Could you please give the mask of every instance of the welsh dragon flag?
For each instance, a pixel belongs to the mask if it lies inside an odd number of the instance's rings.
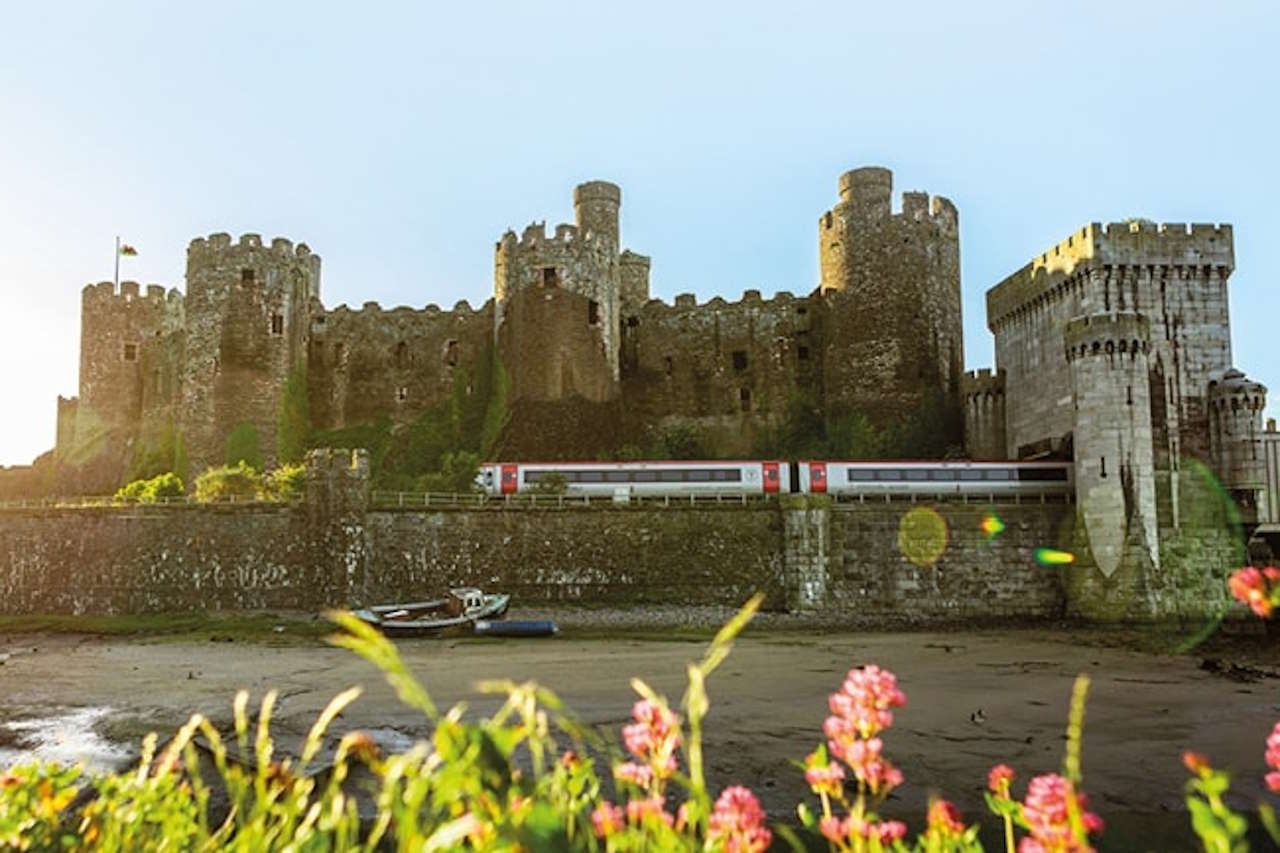
[[[119,249],[119,254],[122,256],[136,256],[138,253],[134,247],[128,244],[122,244]]]

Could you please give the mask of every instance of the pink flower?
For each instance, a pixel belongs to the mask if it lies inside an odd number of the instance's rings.
[[[1099,817],[1085,810],[1087,802],[1082,795],[1075,793],[1070,781],[1056,774],[1045,774],[1031,779],[1021,813],[1029,826],[1032,839],[1040,846],[1036,847],[1020,846],[1019,853],[1025,853],[1043,850],[1067,853],[1091,851],[1086,839],[1074,838],[1070,822],[1069,807],[1073,796],[1086,832],[1100,832],[1104,825]]]
[[[622,732],[626,748],[634,755],[645,762],[659,778],[665,778],[675,771],[677,765],[675,752],[680,743],[677,717],[670,710],[655,702],[648,700],[639,700],[633,707],[633,716],[636,722],[623,727]]]
[[[1228,581],[1228,587],[1233,596],[1250,607],[1259,617],[1268,618],[1271,614],[1273,606],[1268,593],[1268,579],[1271,575],[1253,567],[1244,567],[1231,575]]]
[[[1277,722],[1266,741],[1266,747],[1265,760],[1268,766],[1275,770],[1280,770],[1280,722]]]
[[[1201,753],[1190,751],[1184,751],[1182,758],[1183,763],[1189,771],[1201,775],[1211,770],[1211,766],[1208,757]]]
[[[758,853],[767,849],[772,839],[771,831],[764,825],[765,814],[754,794],[747,788],[740,786],[732,786],[724,790],[716,802],[709,820],[708,840],[722,839],[726,853]]]
[[[595,808],[591,816],[596,836],[600,838],[605,838],[622,828],[624,820],[623,810],[609,801],[603,801]]]
[[[1265,775],[1264,779],[1266,784],[1271,792],[1280,793],[1280,771],[1275,771]]]
[[[820,819],[819,824],[819,828],[822,835],[833,843],[839,844],[848,836],[850,827],[848,820],[843,820],[834,816],[828,816]]]
[[[906,825],[899,821],[887,821],[868,825],[868,837],[875,837],[883,844],[887,845],[900,840],[906,835],[907,829]]]
[[[661,820],[669,826],[673,825],[674,817],[665,811],[665,803],[661,795],[647,798],[630,800],[626,806],[626,816],[628,821],[634,823],[641,823],[652,816]]]
[[[643,788],[648,788],[653,778],[653,771],[649,766],[629,762],[620,764],[614,767],[613,771],[615,779],[631,783]]]
[[[896,677],[891,671],[881,670],[877,665],[868,665],[862,668],[850,670],[840,690],[829,697],[829,705],[833,716],[844,720],[863,738],[870,738],[881,730],[892,725],[893,715],[889,709],[905,705],[906,697],[896,684]]]
[[[843,768],[837,763],[828,761],[821,765],[817,763],[819,759],[819,752],[814,752],[805,758],[805,777],[806,781],[814,792],[820,795],[825,793],[831,796],[839,796],[842,790],[842,781],[844,777]]]
[[[927,817],[928,830],[940,832],[945,835],[960,835],[966,830],[963,820],[957,808],[947,800],[939,799],[934,799],[930,804]]]
[[[1272,567],[1265,567],[1262,571],[1265,578],[1269,581],[1273,583],[1280,581],[1280,568]]]
[[[1015,777],[1013,769],[1005,764],[998,764],[989,770],[988,781],[989,790],[1003,800],[1008,798],[1011,783]]]

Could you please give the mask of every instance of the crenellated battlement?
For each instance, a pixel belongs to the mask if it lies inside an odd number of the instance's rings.
[[[281,237],[276,237],[271,240],[269,247],[264,247],[261,235],[254,233],[246,233],[241,235],[237,242],[233,243],[230,235],[224,232],[217,232],[204,237],[198,237],[191,240],[188,247],[188,256],[209,253],[234,252],[261,252],[265,250],[280,258],[295,258],[302,259],[311,257],[313,253],[305,243],[294,244],[291,240]]]
[[[1067,323],[1063,334],[1066,359],[1070,362],[1079,358],[1095,356],[1111,356],[1118,353],[1133,356],[1148,353],[1150,342],[1149,320],[1141,314],[1130,312],[1092,314],[1074,318]]]
[[[1211,406],[1220,410],[1246,411],[1258,415],[1265,409],[1267,389],[1262,383],[1250,379],[1241,371],[1236,368],[1230,368],[1211,377],[1208,388]]]
[[[657,311],[720,310],[749,307],[761,310],[767,310],[771,308],[789,308],[798,301],[805,302],[806,298],[797,299],[791,291],[777,291],[772,298],[766,300],[758,289],[746,289],[738,301],[729,301],[718,295],[700,303],[694,293],[682,293],[675,296],[673,302],[666,302],[658,298],[649,299],[643,306],[644,311],[649,312]]]
[[[166,309],[182,305],[184,297],[182,293],[175,288],[167,289],[161,284],[147,284],[144,291],[137,281],[121,281],[118,291],[112,281],[105,281],[94,284],[89,284],[82,288],[82,305],[86,307],[90,305],[99,306],[106,304],[123,304],[140,303],[147,306],[156,306]]]
[[[994,371],[989,367],[965,372],[960,379],[960,393],[967,398],[979,397],[985,395],[1004,395],[1006,388],[1006,372],[1002,369]]]

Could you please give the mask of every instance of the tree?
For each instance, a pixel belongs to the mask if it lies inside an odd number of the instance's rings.
[[[276,431],[276,454],[280,465],[302,463],[307,448],[311,430],[310,414],[305,375],[301,368],[297,366],[290,374],[284,386],[277,412]],[[234,460],[227,459],[229,464]]]
[[[242,422],[233,429],[228,437],[226,446],[225,463],[230,467],[243,463],[252,469],[259,470],[263,467],[263,460],[261,452],[259,435],[256,427],[252,423]]]

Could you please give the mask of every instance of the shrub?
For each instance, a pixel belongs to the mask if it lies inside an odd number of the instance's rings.
[[[144,503],[154,503],[157,499],[183,496],[185,492],[182,480],[175,474],[171,472],[167,472],[146,480],[136,480],[120,488],[114,496],[118,499],[131,500]]]
[[[302,464],[284,465],[269,472],[262,478],[262,486],[261,495],[265,500],[282,501],[294,501],[302,499],[305,492],[306,466]]]
[[[464,494],[476,491],[478,487],[475,480],[479,469],[480,459],[478,454],[467,451],[446,452],[442,458],[442,467],[440,471],[426,474],[418,479],[416,485],[420,490],[430,492],[444,492],[456,494]]]
[[[242,461],[237,464],[208,469],[196,478],[194,486],[195,497],[198,501],[207,502],[234,500],[253,500],[258,498],[262,487],[262,479],[256,470]]]
[[[310,414],[305,372],[299,367],[291,372],[284,386],[277,412],[276,425],[276,452],[279,462],[287,464],[295,464],[303,461],[311,431]]]

